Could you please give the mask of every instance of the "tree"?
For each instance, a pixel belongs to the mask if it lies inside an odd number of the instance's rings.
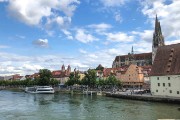
[[[95,87],[93,86],[96,85],[96,80],[97,76],[96,75],[96,71],[92,69],[89,69],[85,74],[85,76],[82,81],[83,86],[84,85],[87,85],[91,87]]]
[[[104,86],[105,84],[105,80],[100,78],[97,83],[98,86]]]
[[[119,79],[118,81],[117,78],[113,75],[111,74],[107,79],[106,84],[112,87],[117,86],[117,87],[121,87],[121,83]]]
[[[59,81],[53,78],[50,80],[50,85],[55,86],[53,85],[58,85],[59,82],[57,82]]]
[[[39,77],[38,81],[38,85],[40,85],[44,86],[45,85],[49,85],[50,83],[50,79],[52,75],[50,70],[46,69],[40,69],[39,72],[40,77]]]
[[[79,77],[78,72],[72,72],[72,74],[71,72],[68,80],[65,84],[69,86],[76,84],[79,84],[80,82],[79,78],[80,80],[80,75]]]

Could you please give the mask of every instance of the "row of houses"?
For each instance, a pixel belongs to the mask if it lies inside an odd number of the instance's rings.
[[[103,71],[98,70],[97,73],[97,77],[99,78],[106,79],[108,76],[113,75],[117,78],[117,80],[121,81],[121,82],[123,86],[123,87],[128,88],[142,88],[149,89],[150,87],[149,75],[151,70],[152,65],[144,66],[138,66],[135,64],[131,64],[129,65],[123,66],[116,68],[104,68]]]
[[[0,80],[25,80],[26,79],[25,76],[21,76],[20,74],[16,74],[14,75],[4,76],[0,76]]]

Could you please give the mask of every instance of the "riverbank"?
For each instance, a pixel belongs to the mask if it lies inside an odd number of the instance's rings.
[[[58,87],[54,87],[55,93],[71,94],[73,94],[77,95],[75,94],[80,95],[86,94],[89,95],[104,95],[105,96],[106,91],[84,91],[80,89],[72,89],[74,90],[68,89],[62,89]],[[17,92],[24,92],[25,88],[26,87],[0,87],[0,90],[5,90]]]
[[[143,94],[142,95],[136,94],[128,95],[117,93],[106,93],[106,96],[109,97],[117,98],[126,99],[134,100],[147,101],[157,102],[170,103],[180,104],[180,98],[176,97],[172,97],[160,96],[149,95]]]

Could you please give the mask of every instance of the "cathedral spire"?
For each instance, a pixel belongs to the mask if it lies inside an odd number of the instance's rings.
[[[164,43],[164,38],[162,34],[160,22],[158,20],[157,15],[156,13],[155,23],[155,27],[153,35],[152,48],[152,62],[153,64],[156,54],[156,50],[157,52],[158,47],[166,45]]]
[[[157,15],[156,13],[155,24],[155,28],[153,36],[153,47],[165,46],[164,45],[164,38],[161,31],[161,26],[159,21],[158,20]]]

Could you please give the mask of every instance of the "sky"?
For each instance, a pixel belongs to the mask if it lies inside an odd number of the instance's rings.
[[[82,71],[92,68],[96,68],[100,64],[105,67],[111,67],[114,59],[117,55],[123,55],[128,54],[133,46],[135,53],[144,53],[151,52],[152,48],[152,42],[155,17],[157,13],[158,18],[161,23],[162,33],[164,36],[166,45],[171,44],[180,43],[180,0],[0,0],[0,75],[2,76],[6,75],[19,74],[23,75],[32,74],[39,71],[39,69],[60,70],[63,63],[66,67],[70,65],[72,69],[76,68]]]

